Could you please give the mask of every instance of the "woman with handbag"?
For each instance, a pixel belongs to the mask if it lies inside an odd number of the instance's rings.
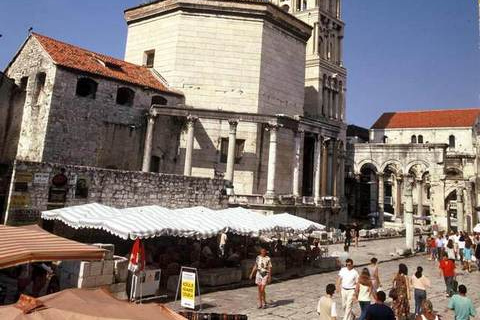
[[[404,320],[409,319],[410,313],[410,307],[409,302],[411,298],[410,287],[410,281],[408,278],[408,269],[405,264],[401,263],[399,267],[398,273],[394,276],[393,283],[393,288],[391,294],[393,296],[395,296],[392,306],[397,320]]]
[[[359,320],[366,320],[366,311],[368,307],[372,301],[373,291],[373,287],[370,273],[368,268],[364,268],[361,273],[358,281],[355,288],[355,292],[354,297],[359,303],[361,311],[361,316],[360,314]]]

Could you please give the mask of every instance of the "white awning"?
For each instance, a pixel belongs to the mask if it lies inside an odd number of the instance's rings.
[[[148,238],[162,236],[173,236],[203,239],[213,237],[222,232],[226,231],[241,235],[252,236],[258,236],[263,233],[277,231],[304,232],[323,229],[323,226],[308,220],[287,214],[275,215],[270,217],[241,207],[218,210],[213,210],[203,207],[193,207],[174,210],[154,205],[128,208],[124,209],[117,209],[95,203],[64,208],[41,212],[44,220],[58,220],[76,229],[81,228],[91,228],[103,230],[124,239]]]
[[[325,226],[321,224],[313,222],[313,221],[287,213],[283,213],[281,214],[276,214],[268,216],[267,217],[271,224],[276,226],[279,230],[282,229],[286,231],[290,231],[298,233],[303,233],[321,230],[325,230]]]

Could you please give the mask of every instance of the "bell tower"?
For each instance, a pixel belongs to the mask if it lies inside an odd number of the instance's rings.
[[[341,19],[341,0],[273,0],[273,2],[299,19],[313,27],[312,35],[308,41],[306,51],[305,96],[304,112],[307,117],[345,123],[345,96],[347,72],[343,65],[343,51],[344,23]]]

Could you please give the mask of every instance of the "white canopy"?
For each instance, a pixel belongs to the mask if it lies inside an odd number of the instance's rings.
[[[281,214],[276,214],[268,216],[267,217],[271,224],[275,225],[278,229],[282,229],[292,231],[298,233],[302,233],[311,232],[317,230],[324,230],[325,226],[321,224],[287,213],[283,213]]]
[[[42,212],[42,218],[46,220],[58,220],[76,229],[81,228],[92,228],[104,230],[123,239],[147,238],[161,236],[175,236],[202,239],[216,236],[220,233],[226,231],[241,235],[254,236],[274,231],[305,232],[324,229],[324,226],[306,219],[287,214],[275,215],[269,217],[244,208],[232,208],[220,210],[212,210],[201,206],[174,210],[154,205],[128,208],[124,209],[117,209],[95,203],[51,210]]]
[[[478,224],[473,228],[473,232],[480,233],[480,223]]]

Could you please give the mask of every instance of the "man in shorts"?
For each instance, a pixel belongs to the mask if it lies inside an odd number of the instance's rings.
[[[258,308],[267,308],[266,299],[266,293],[265,291],[267,284],[271,282],[271,273],[272,267],[271,260],[269,256],[267,256],[267,251],[265,248],[261,248],[260,253],[257,257],[255,263],[253,267],[250,276],[251,280],[256,272],[255,278],[255,282],[258,288],[258,297],[259,303]]]

